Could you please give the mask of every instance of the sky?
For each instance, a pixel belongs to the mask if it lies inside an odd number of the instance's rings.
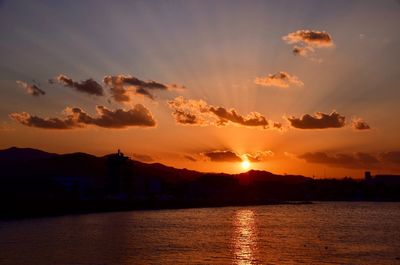
[[[373,174],[400,173],[400,84],[400,1],[394,1],[183,1],[15,1],[1,0],[0,8],[0,149],[14,146],[35,148],[58,153],[85,152],[101,156],[121,149],[128,157],[145,162],[160,162],[170,166],[210,172],[238,173],[251,169],[265,170],[281,174],[301,174],[318,178],[351,176],[362,177],[365,170],[371,170]]]

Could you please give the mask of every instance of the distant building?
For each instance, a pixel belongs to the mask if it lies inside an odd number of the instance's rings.
[[[366,181],[370,183],[374,183],[389,184],[396,184],[394,185],[400,184],[400,175],[378,175],[372,176],[371,172],[370,171],[366,171],[364,174],[365,180]]]
[[[130,159],[123,154],[119,148],[117,152],[118,153],[107,156],[108,176],[108,184],[107,182],[108,195],[116,199],[123,199],[126,195],[125,188],[126,170],[126,162]]]

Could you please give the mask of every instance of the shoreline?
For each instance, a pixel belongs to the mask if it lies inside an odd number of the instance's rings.
[[[203,208],[238,207],[243,206],[282,205],[299,205],[314,204],[310,201],[277,201],[255,202],[218,203],[191,202],[171,203],[151,203],[141,204],[129,202],[113,201],[94,202],[92,201],[82,201],[77,203],[65,202],[60,202],[44,205],[39,202],[34,204],[16,205],[11,205],[8,207],[0,207],[0,221],[7,221],[29,219],[35,218],[52,217],[83,214],[115,212],[159,210],[190,209]],[[42,205],[41,207],[37,207],[37,205]]]

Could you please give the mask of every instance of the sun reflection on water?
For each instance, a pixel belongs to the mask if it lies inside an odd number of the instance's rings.
[[[254,217],[254,210],[238,210],[235,215],[234,222],[234,264],[244,265],[257,264],[255,253],[257,249],[257,238],[256,227]]]

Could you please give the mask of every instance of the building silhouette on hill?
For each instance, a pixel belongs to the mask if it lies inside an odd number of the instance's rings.
[[[126,156],[118,149],[117,153],[109,155],[107,158],[107,167],[108,173],[106,185],[107,197],[113,199],[127,199],[127,192],[126,188],[128,187],[127,183],[128,179],[128,171],[127,169],[130,158]]]

